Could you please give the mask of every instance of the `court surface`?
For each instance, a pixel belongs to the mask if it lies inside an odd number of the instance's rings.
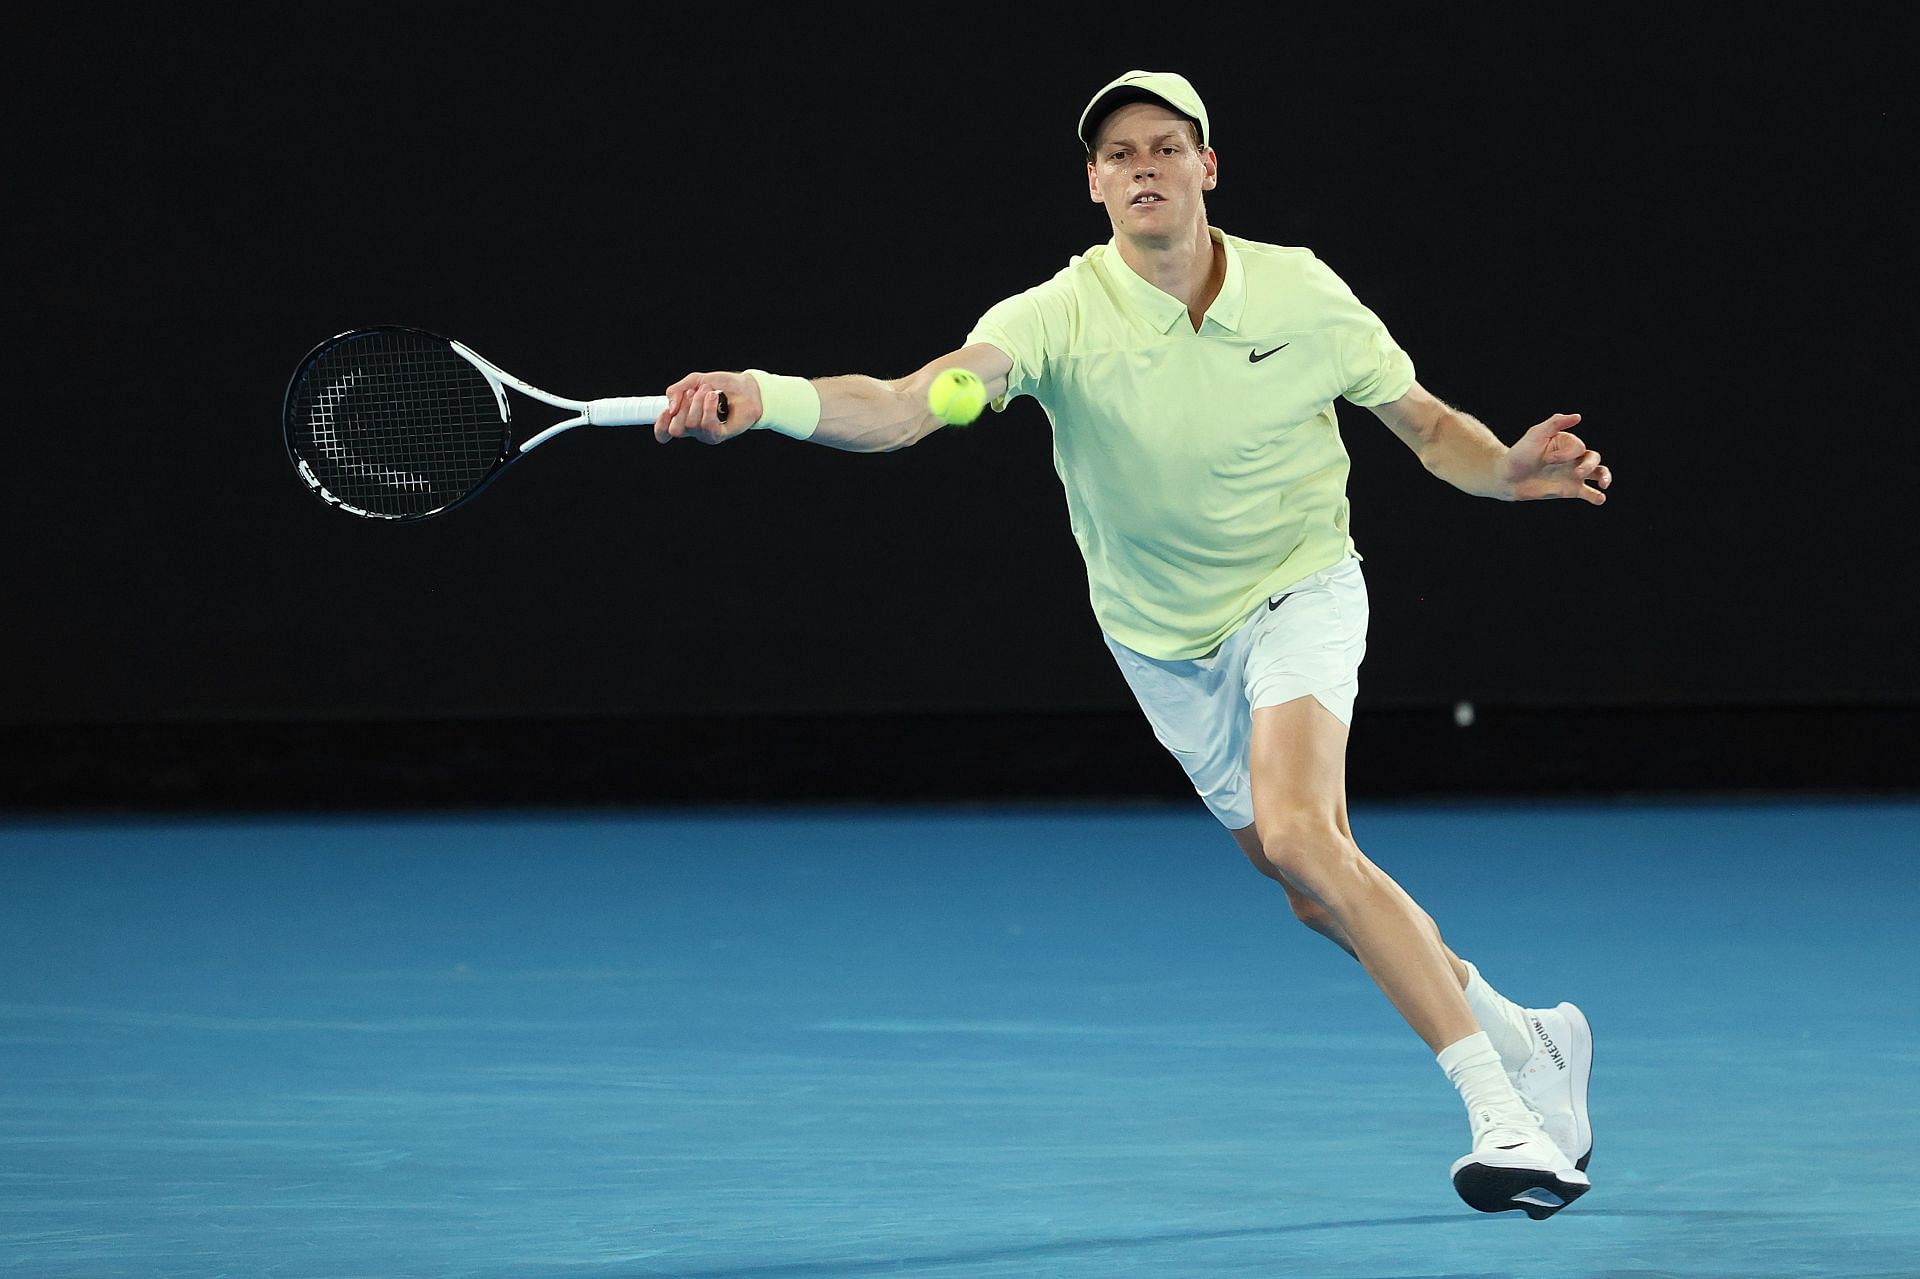
[[[1452,1194],[1446,1169],[1467,1147],[1464,1114],[1444,1075],[1348,958],[1300,926],[1201,810],[904,810],[244,820],[15,821],[0,826],[0,1275],[449,1277],[1220,1276],[1892,1277],[1920,1275],[1920,941],[1920,803],[1358,808],[1361,844],[1437,916],[1453,946],[1520,1002],[1580,1001],[1596,1026],[1594,1192],[1549,1222],[1471,1213]]]

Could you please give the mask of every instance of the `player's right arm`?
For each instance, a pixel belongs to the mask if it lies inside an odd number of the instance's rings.
[[[1005,394],[1013,360],[994,345],[979,342],[935,359],[911,375],[889,381],[863,375],[827,377],[810,381],[819,401],[819,422],[807,439],[846,451],[879,452],[907,447],[935,432],[942,424],[929,409],[927,395],[933,376],[946,369],[965,368],[980,376],[990,402]],[[653,426],[658,442],[690,437],[709,443],[725,442],[761,424],[766,410],[759,380],[745,372],[692,373],[667,387],[668,410]],[[725,423],[718,418],[719,394],[726,394],[729,411]],[[791,423],[769,422],[775,430]]]

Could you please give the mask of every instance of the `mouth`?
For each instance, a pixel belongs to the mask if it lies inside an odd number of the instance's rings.
[[[1146,205],[1152,205],[1165,202],[1165,197],[1154,191],[1144,191],[1135,195],[1129,202],[1129,207],[1140,207]]]

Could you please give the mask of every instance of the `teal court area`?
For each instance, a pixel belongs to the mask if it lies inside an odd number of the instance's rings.
[[[888,1276],[1491,1276],[1889,1279],[1920,1274],[1920,1199],[1907,1168],[1920,1141],[1919,804],[1620,804],[1359,808],[1358,840],[1436,916],[1454,948],[1522,1003],[1580,1002],[1595,1026],[1593,1193],[1548,1222],[1471,1213],[1446,1180],[1468,1132],[1449,1083],[1352,961],[1304,928],[1199,810],[830,810],[441,817],[14,821],[0,828],[0,1275],[547,1279]]]

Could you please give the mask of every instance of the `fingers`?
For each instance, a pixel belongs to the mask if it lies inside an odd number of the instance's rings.
[[[1570,431],[1582,421],[1581,413],[1557,413],[1531,427],[1510,451],[1523,476],[1516,491],[1522,497],[1577,497],[1595,506],[1604,504],[1612,479],[1611,470],[1602,464],[1601,456]]]
[[[1557,441],[1553,438],[1581,422],[1581,415],[1577,413],[1557,413],[1528,429],[1523,438],[1543,448],[1549,447]]]
[[[654,424],[655,439],[662,443],[686,437],[700,438],[709,443],[720,442],[741,430],[734,397],[728,393],[728,385],[737,379],[737,375],[714,373],[693,373],[666,388],[667,410]]]
[[[1570,495],[1579,497],[1593,505],[1602,505],[1606,500],[1604,490],[1610,487],[1612,477],[1610,469],[1601,464],[1598,452],[1588,451],[1577,462],[1573,471],[1574,487]]]
[[[1594,506],[1603,505],[1613,477],[1597,451],[1590,449],[1570,430],[1582,421],[1581,413],[1555,413],[1527,430],[1508,451],[1500,472],[1515,500],[1578,498]]]
[[[657,441],[663,443],[674,437],[674,429],[680,422],[681,404],[692,377],[670,384],[666,389],[667,408],[654,422],[654,433]]]
[[[701,403],[707,389],[703,374],[693,374],[667,388],[668,410],[656,420],[654,431],[656,440],[663,443],[686,436],[698,429],[702,418]]]
[[[1573,474],[1577,480],[1590,483],[1603,490],[1610,486],[1612,476],[1610,469],[1602,464],[1601,456],[1597,451],[1587,450],[1579,458],[1575,464]]]

